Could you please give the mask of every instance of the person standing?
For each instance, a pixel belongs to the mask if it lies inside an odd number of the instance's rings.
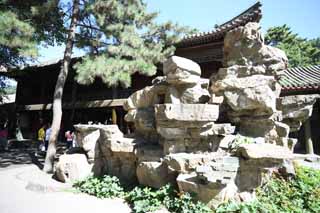
[[[8,148],[8,141],[7,139],[8,135],[8,131],[6,127],[5,126],[5,125],[2,126],[1,124],[0,131],[0,150],[7,150]]]
[[[71,132],[71,130],[70,132],[69,130],[65,132],[65,136],[67,144],[67,149],[71,148],[72,146],[73,136]]]
[[[46,130],[46,125],[44,124],[38,131],[38,136],[39,146],[39,150],[42,151],[46,151],[44,150],[45,146],[45,142]]]
[[[47,151],[49,143],[49,141],[51,133],[51,125],[48,125],[48,128],[46,129],[45,136],[45,150]]]

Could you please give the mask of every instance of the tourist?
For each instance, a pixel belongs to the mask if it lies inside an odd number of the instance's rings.
[[[8,135],[8,131],[6,127],[3,124],[0,128],[0,150],[7,150],[8,148],[8,143],[7,139]]]
[[[68,131],[65,132],[65,136],[67,144],[67,149],[71,148],[72,147],[73,137],[73,133],[70,133],[72,132],[68,130]]]
[[[39,146],[38,146],[40,151],[45,151],[45,142],[46,130],[46,126],[44,123],[41,128],[38,131],[38,138]]]
[[[76,140],[76,136],[75,132],[72,132],[72,140],[73,138],[72,143],[72,147],[78,147],[78,144]]]
[[[51,126],[49,123],[47,130],[46,128],[45,137],[45,151],[47,151],[49,143],[49,141],[51,133]]]

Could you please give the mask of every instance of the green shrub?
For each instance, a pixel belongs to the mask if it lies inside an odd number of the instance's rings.
[[[180,194],[169,184],[160,188],[161,189],[155,189],[147,187],[136,187],[130,191],[125,192],[123,187],[120,184],[118,178],[105,175],[101,178],[94,177],[90,177],[82,181],[76,182],[73,186],[78,190],[85,193],[95,196],[99,198],[104,198],[123,197],[131,206],[134,212],[138,213],[151,212],[160,209],[164,207],[171,212],[184,213],[207,213],[212,211],[204,204],[199,202],[194,202],[191,195],[187,193]]]
[[[307,212],[313,213],[320,212],[320,171],[303,167],[296,167],[296,177],[288,179],[275,174],[270,181],[256,190],[257,200],[247,203],[235,203],[231,202],[220,204],[216,210],[217,213],[228,212],[241,212],[245,213],[258,212],[290,212],[294,213]],[[158,189],[154,189],[147,187],[136,187],[132,190],[128,192],[124,191],[116,177],[104,176],[102,178],[90,177],[82,181],[77,182],[73,185],[80,191],[101,198],[124,197],[128,203],[132,206],[133,212],[140,213],[154,211],[163,207],[167,208],[170,212],[183,213],[207,213],[212,211],[206,205],[200,202],[194,202],[192,196],[188,193],[178,193],[172,186],[167,185]]]
[[[320,171],[303,167],[296,167],[296,176],[290,179],[286,179],[280,176],[275,175],[268,183],[257,189],[256,193],[257,197],[256,201],[248,203],[241,203],[239,204],[230,202],[222,204],[216,209],[216,212],[290,212],[294,213],[307,212],[320,212]]]
[[[169,200],[165,200],[164,203],[167,209],[171,212],[180,213],[180,212],[185,213],[209,213],[213,211],[203,203],[198,201],[196,202],[193,201],[193,196],[192,196],[188,193],[184,193],[179,197],[175,197]]]
[[[183,213],[205,213],[212,212],[206,205],[200,202],[194,202],[191,195],[187,193],[183,193],[181,196],[170,184],[164,186],[159,189],[152,189],[148,187],[137,187],[135,188],[127,194],[126,199],[132,206],[134,212],[138,213],[149,212],[154,211],[163,207],[167,208],[170,212]]]
[[[147,187],[142,188],[140,187],[135,187],[132,191],[128,192],[127,196],[126,197],[127,202],[131,204],[132,207],[134,212],[140,213],[145,212],[154,211],[161,208],[163,199],[165,195],[166,197],[166,192],[162,189],[158,191],[152,190],[151,188]]]
[[[124,190],[121,186],[118,178],[116,177],[112,177],[105,175],[102,177],[89,177],[85,180],[76,182],[73,186],[80,191],[97,197],[100,198],[104,198],[123,197],[124,195]]]

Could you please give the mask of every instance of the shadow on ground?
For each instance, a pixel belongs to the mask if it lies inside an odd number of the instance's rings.
[[[33,164],[37,165],[41,170],[43,166],[42,164],[43,164],[44,155],[42,156],[36,156],[37,149],[35,148],[16,148],[14,149],[10,149],[6,151],[0,151],[0,169],[2,168],[6,168],[15,165],[20,165]]]
[[[4,151],[0,151],[0,170],[2,170],[12,166],[16,166],[23,165],[33,164],[39,167],[39,169],[42,169],[44,164],[45,152],[41,152],[36,148],[38,147],[36,143],[31,143],[26,142],[22,143],[15,143],[10,145],[9,150]],[[64,143],[58,143],[57,150],[57,157],[62,154],[66,151],[66,148]]]

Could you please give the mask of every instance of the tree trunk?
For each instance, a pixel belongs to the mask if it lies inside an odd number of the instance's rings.
[[[77,84],[75,80],[73,83],[72,89],[71,102],[71,111],[70,120],[71,124],[73,123],[75,112],[75,105],[77,93]]]
[[[60,72],[58,76],[54,93],[53,106],[53,118],[51,128],[51,133],[49,141],[49,145],[46,156],[45,163],[43,170],[48,173],[53,172],[53,167],[54,157],[56,153],[56,146],[60,128],[62,116],[62,105],[63,89],[67,78],[69,65],[70,64],[73,46],[75,35],[76,27],[78,19],[79,11],[79,0],[73,0],[73,5],[72,16],[65,50],[61,68]]]

